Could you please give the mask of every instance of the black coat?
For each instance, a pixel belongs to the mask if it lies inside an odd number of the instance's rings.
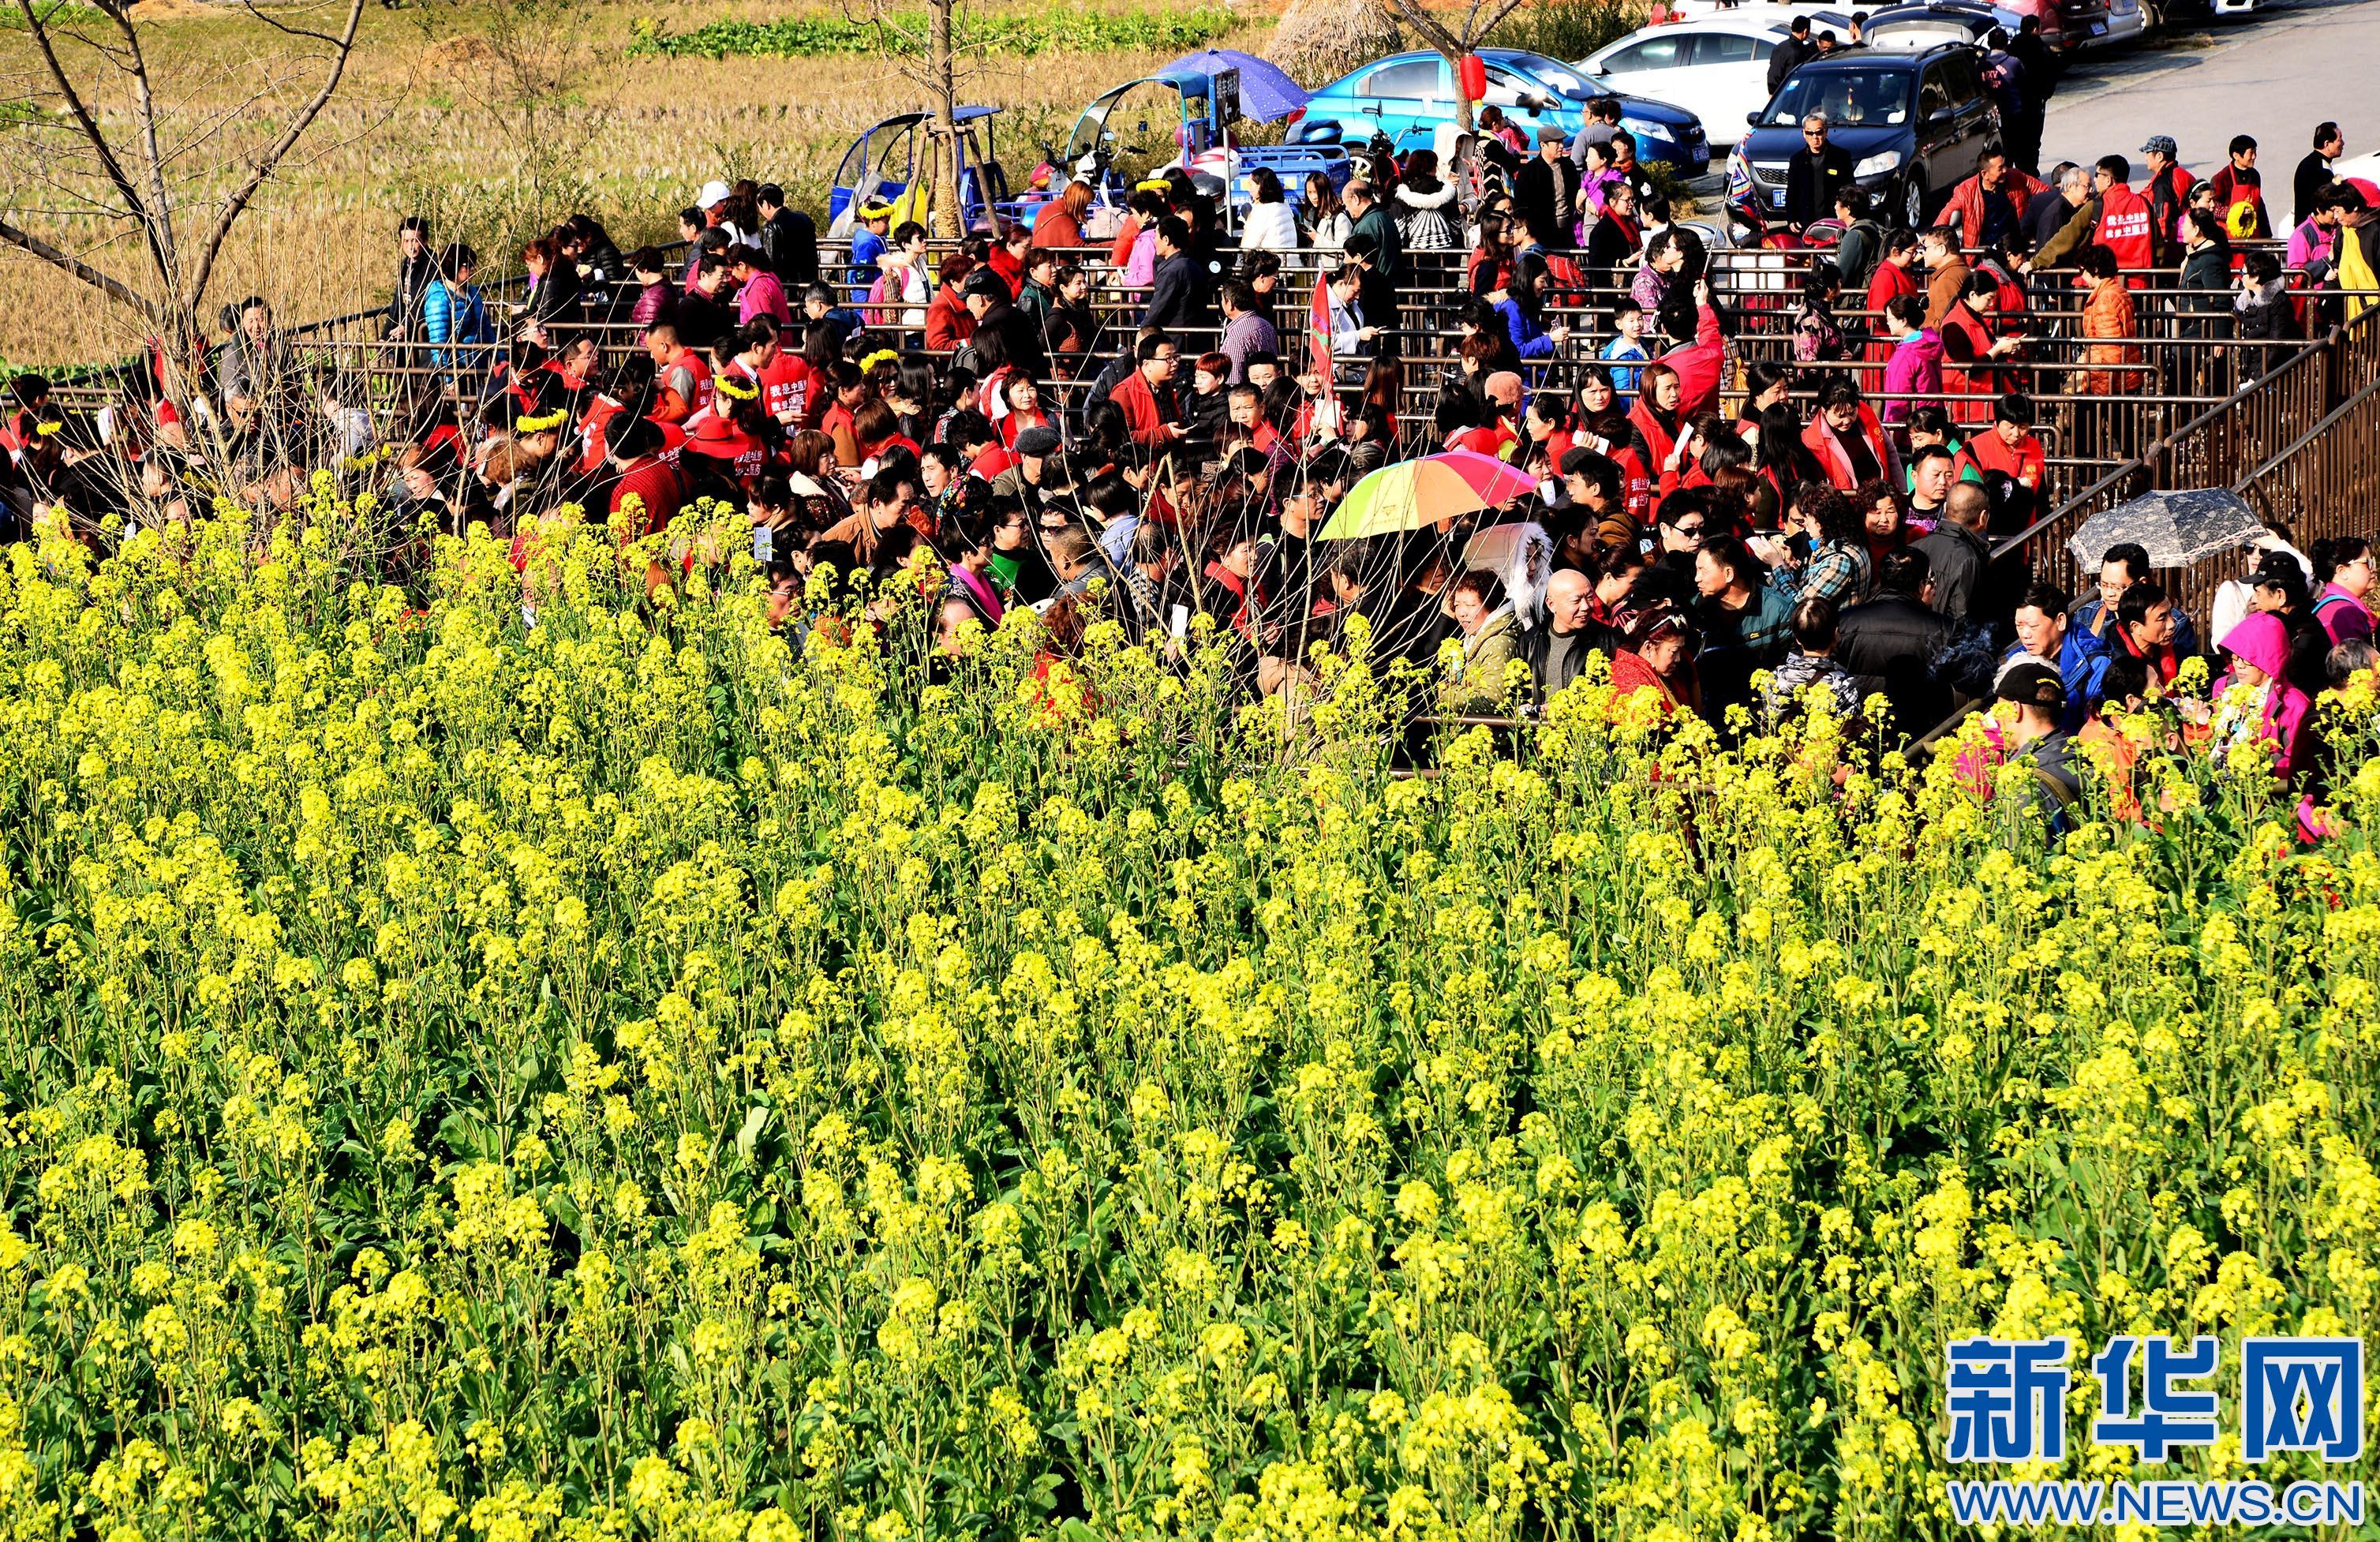
[[[1577,633],[1556,636],[1548,625],[1540,625],[1523,634],[1522,653],[1529,666],[1541,703],[1570,684],[1582,671],[1590,653],[1600,650],[1608,660],[1619,652],[1622,645],[1620,634],[1609,625],[1592,622]],[[1558,643],[1562,652],[1555,656]]]
[[[980,338],[988,333],[998,334],[1005,348],[1006,359],[1030,379],[1045,379],[1049,370],[1040,332],[1021,309],[1009,302],[995,300],[978,322],[975,336]]]
[[[1948,716],[1951,703],[1950,689],[1935,679],[1934,660],[1949,643],[1955,630],[1949,619],[1909,597],[1888,593],[1841,612],[1834,659],[1849,672],[1880,679],[1898,731],[1911,737],[1925,735]]]
[[[2252,297],[2245,305],[2234,308],[2240,337],[2246,339],[2282,341],[2297,339],[2301,334],[2294,305],[2284,281],[2277,281],[2273,285]],[[2258,373],[2277,360],[2267,359],[2259,365]]]
[[[820,273],[816,225],[806,212],[782,206],[776,213],[762,223],[758,233],[761,249],[772,271],[790,293],[817,280]]]
[[[1788,224],[1798,226],[1833,218],[1836,191],[1853,183],[1853,160],[1848,152],[1829,142],[1823,151],[1813,152],[1806,146],[1795,153],[1789,165],[1784,215]]]
[[[690,287],[672,303],[665,314],[676,332],[682,346],[706,352],[717,339],[735,328],[734,312],[717,299]]]
[[[1579,214],[1580,173],[1576,164],[1565,156],[1549,162],[1540,155],[1528,161],[1515,176],[1513,189],[1514,208],[1538,243],[1550,249],[1567,249],[1573,244],[1570,229],[1560,218],[1560,206],[1567,206],[1573,222]]]
[[[1622,262],[1629,265],[1626,276],[1619,278],[1617,286],[1625,287],[1633,280],[1634,264],[1641,252],[1641,237],[1633,241],[1622,230],[1619,223],[1608,216],[1598,220],[1589,233],[1584,255],[1584,265],[1591,283],[1601,283],[1607,275],[1619,275]]]
[[[437,281],[435,260],[426,246],[418,257],[409,261],[401,259],[386,315],[390,329],[406,328],[412,338],[419,339],[422,308],[429,285]]]
[[[2053,188],[2032,198],[2020,222],[2022,249],[2029,255],[2055,237],[2080,211]]]
[[[2035,33],[2021,33],[2010,42],[2008,52],[2017,59],[2023,71],[2023,82],[2029,111],[2037,113],[2045,109],[2054,93],[2058,79],[2064,71],[2064,61]]]
[[[1815,42],[1790,36],[1778,44],[1772,55],[1767,73],[1767,86],[1772,98],[1781,88],[1792,71],[1816,55]]]
[[[558,327],[565,327],[582,321],[580,302],[581,283],[576,265],[566,260],[557,260],[539,282],[529,299],[528,320]]]
[[[1915,549],[1926,554],[1936,591],[1936,604],[1942,614],[1954,621],[1963,619],[1978,608],[1985,568],[1989,560],[1989,546],[1981,535],[1944,519],[1935,532],[1915,542]]]
[[[1211,297],[1202,266],[1187,252],[1177,252],[1174,256],[1160,260],[1155,266],[1151,293],[1141,324],[1175,329],[1203,327],[1211,323]]]
[[[2324,187],[2333,180],[2332,163],[2317,151],[2311,151],[2297,166],[2293,179],[2293,204],[2291,230],[2303,223],[2314,213],[2314,200]]]

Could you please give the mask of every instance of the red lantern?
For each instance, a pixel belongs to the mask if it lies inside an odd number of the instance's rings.
[[[1458,79],[1461,96],[1464,101],[1476,102],[1484,100],[1487,89],[1487,68],[1484,59],[1475,54],[1468,54],[1458,62]]]

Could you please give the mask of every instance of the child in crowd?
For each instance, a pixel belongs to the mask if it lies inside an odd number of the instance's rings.
[[[1642,307],[1633,299],[1623,297],[1617,302],[1614,319],[1614,334],[1603,346],[1598,357],[1608,364],[1617,398],[1617,410],[1623,413],[1633,409],[1641,366],[1649,361],[1650,356],[1643,343],[1644,317]]]

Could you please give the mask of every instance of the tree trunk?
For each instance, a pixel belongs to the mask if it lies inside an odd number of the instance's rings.
[[[1463,91],[1461,86],[1461,69],[1463,54],[1445,54],[1445,57],[1456,84],[1454,94],[1456,127],[1460,133],[1468,134],[1475,130],[1475,104]]]
[[[929,64],[934,96],[934,160],[930,170],[934,179],[936,210],[932,228],[938,237],[953,239],[965,232],[965,212],[960,208],[958,129],[955,115],[957,107],[953,50],[953,11],[957,0],[929,0]]]

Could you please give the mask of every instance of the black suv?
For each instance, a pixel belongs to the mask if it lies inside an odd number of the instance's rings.
[[[1751,127],[1727,164],[1729,203],[1760,223],[1773,222],[1784,205],[1790,160],[1803,147],[1802,122],[1811,112],[1825,115],[1830,143],[1851,154],[1857,182],[1870,192],[1881,219],[1922,229],[1952,186],[1973,173],[1979,152],[1998,135],[1998,112],[1983,88],[1983,52],[1968,42],[1949,42],[1912,52],[1853,47],[1797,67],[1764,110],[1747,116]]]

